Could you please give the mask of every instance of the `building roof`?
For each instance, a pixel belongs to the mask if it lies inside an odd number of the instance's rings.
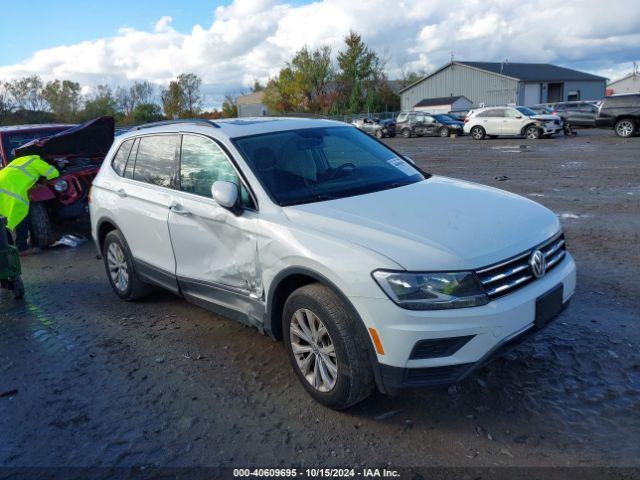
[[[636,72],[633,72],[621,78],[611,81],[607,86],[615,85],[615,84],[619,83],[628,79],[633,79],[637,78],[640,79],[640,73]]]
[[[578,81],[591,80],[602,81],[606,78],[584,72],[550,64],[538,63],[485,62],[459,61],[454,63],[456,63],[491,72],[525,81],[543,81],[547,82],[558,81]]]
[[[257,91],[244,95],[238,96],[236,102],[237,100],[237,105],[258,104],[262,104],[262,99],[264,92],[262,91]]]
[[[462,95],[457,96],[443,97],[424,99],[417,103],[414,107],[424,107],[446,105],[451,105],[460,99],[465,99],[471,103],[473,103],[466,97]]]
[[[607,78],[550,64],[530,63],[490,62],[454,61],[446,64],[417,81],[405,87],[398,92],[401,93],[420,83],[448,67],[456,64],[482,70],[516,80],[527,81],[553,82],[590,80],[593,81],[605,81]]]

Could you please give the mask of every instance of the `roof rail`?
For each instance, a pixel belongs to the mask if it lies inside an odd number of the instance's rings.
[[[183,123],[202,123],[206,124],[215,128],[221,128],[218,124],[211,120],[202,118],[192,118],[188,119],[181,119],[167,120],[147,123],[136,126],[131,129],[134,130],[139,130],[159,126],[176,124]]]

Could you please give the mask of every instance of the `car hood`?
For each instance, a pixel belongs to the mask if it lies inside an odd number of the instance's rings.
[[[459,270],[479,268],[511,257],[546,240],[559,231],[560,225],[556,216],[548,209],[526,198],[497,189],[468,182],[433,176],[421,182],[398,188],[336,200],[286,207],[285,212],[290,221],[298,226],[360,245],[387,257],[407,270]]]

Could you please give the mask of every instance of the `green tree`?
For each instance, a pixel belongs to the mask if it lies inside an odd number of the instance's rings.
[[[372,106],[378,102],[376,90],[382,69],[382,64],[378,55],[367,47],[358,33],[351,31],[345,38],[346,49],[338,53],[337,58],[339,72],[337,78],[339,87],[341,107],[349,113],[361,113],[366,106]]]
[[[55,80],[47,83],[43,91],[43,97],[47,102],[53,112],[60,121],[74,121],[79,110],[81,101],[80,86],[77,82],[73,82],[68,80]]]
[[[263,95],[263,102],[272,113],[282,113],[298,111],[302,102],[302,96],[294,72],[290,67],[286,67],[279,71],[278,77],[270,80],[269,81]]]
[[[123,87],[118,87],[116,90],[115,96],[117,104],[117,108],[127,119],[131,119],[132,113],[138,105],[143,103],[152,104],[155,91],[154,85],[147,81],[135,81],[129,88]]]
[[[33,75],[13,80],[5,83],[5,86],[8,98],[10,97],[13,107],[20,110],[43,111],[46,107],[46,101],[43,95],[43,83],[39,76]]]
[[[99,85],[94,96],[86,101],[84,108],[81,114],[81,118],[84,120],[95,118],[102,116],[117,116],[117,103],[112,91],[108,85]]]
[[[304,99],[302,107],[305,111],[318,112],[324,110],[323,101],[327,93],[328,85],[333,78],[334,73],[331,58],[331,47],[325,46],[312,51],[305,46],[295,54],[289,65],[294,75],[296,87],[300,96]]]
[[[164,89],[161,94],[164,114],[168,119],[179,118],[183,113],[184,109],[182,92],[180,86],[177,81],[171,81],[167,89]]]
[[[196,74],[189,73],[179,75],[176,80],[170,82],[168,88],[162,91],[161,96],[165,115],[169,118],[183,118],[196,117],[200,114],[203,98],[200,89],[202,81]]]
[[[234,118],[238,116],[237,95],[231,94],[226,94],[222,105],[221,116],[224,118]]]
[[[139,103],[133,110],[131,115],[133,122],[137,124],[141,123],[145,123],[157,121],[162,118],[162,114],[160,106],[154,103]]]

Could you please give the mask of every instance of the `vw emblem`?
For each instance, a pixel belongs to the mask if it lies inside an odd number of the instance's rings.
[[[546,273],[547,265],[546,259],[543,253],[539,250],[535,250],[531,255],[529,259],[529,264],[533,273],[536,278],[540,278]]]

